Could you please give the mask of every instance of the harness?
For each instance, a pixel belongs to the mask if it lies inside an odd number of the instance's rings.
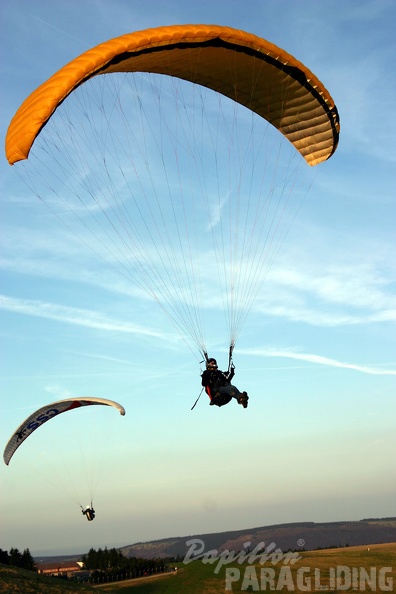
[[[232,400],[232,396],[227,394],[218,394],[214,396],[212,396],[211,401],[212,404],[219,407],[223,406],[227,404]]]
[[[232,397],[225,394],[220,394],[216,396],[211,396],[211,400],[213,404],[219,407],[229,403]],[[234,341],[232,341],[229,348],[228,373],[232,371],[233,363],[232,356],[235,344]],[[207,363],[210,360],[206,351],[201,352],[204,358],[200,363],[201,364],[205,362]],[[192,411],[195,407],[204,389],[203,386],[199,395],[195,402],[191,408]]]

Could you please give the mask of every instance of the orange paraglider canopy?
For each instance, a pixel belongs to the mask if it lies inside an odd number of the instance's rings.
[[[303,64],[275,45],[252,34],[227,27],[211,25],[177,25],[154,28],[128,34],[112,39],[89,50],[67,64],[33,92],[23,103],[11,121],[6,138],[6,155],[10,165],[27,158],[35,139],[59,105],[77,87],[96,75],[118,72],[149,72],[177,77],[215,90],[254,111],[275,126],[295,147],[310,165],[315,165],[329,158],[337,147],[339,132],[339,121],[337,109],[329,93],[321,83]]]

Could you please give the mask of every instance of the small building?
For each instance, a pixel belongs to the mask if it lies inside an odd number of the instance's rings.
[[[83,563],[80,561],[71,560],[69,561],[60,561],[56,562],[36,563],[38,573],[45,575],[62,576],[66,576],[70,577],[70,573],[72,575],[76,572],[80,572],[83,567]]]

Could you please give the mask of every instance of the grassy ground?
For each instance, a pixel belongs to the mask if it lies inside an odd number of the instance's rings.
[[[198,561],[186,565],[180,564],[176,574],[161,576],[154,580],[120,584],[108,585],[101,588],[105,591],[122,594],[217,594],[231,592],[326,592],[330,594],[337,591],[350,592],[396,592],[396,543],[389,544],[331,549],[301,553],[301,558],[295,564],[286,566],[281,562],[275,565],[267,561],[264,566],[259,563],[249,566],[233,562],[222,567],[218,573],[214,572],[216,565],[203,563]],[[383,568],[392,568],[390,572],[381,570]]]
[[[99,594],[92,587],[86,588],[79,587],[79,586],[63,580],[41,576],[34,572],[4,565],[0,565],[0,593],[3,594],[87,594]]]
[[[216,594],[232,592],[326,592],[330,594],[337,592],[396,592],[396,543],[388,544],[304,552],[299,560],[293,564],[284,564],[281,560],[275,565],[268,561],[261,566],[258,558],[254,564],[239,564],[235,560],[215,572],[217,562],[212,564],[196,561],[186,565],[179,563],[177,572],[171,574],[159,575],[126,582],[121,582],[94,587],[81,587],[51,578],[45,578],[32,573],[0,565],[0,593],[80,594],[112,592],[114,594]],[[383,568],[392,568],[385,572]]]
[[[108,592],[117,592],[125,594],[215,594],[231,592],[324,592],[392,592],[396,592],[396,543],[361,547],[348,547],[344,549],[331,549],[301,553],[301,558],[293,564],[286,565],[281,562],[275,565],[267,561],[263,566],[259,562],[249,566],[233,562],[223,567],[215,574],[216,564],[205,564],[199,561],[180,566],[176,574],[162,576],[151,581],[142,581],[131,583],[108,585],[100,588]],[[390,572],[382,568],[391,568]]]

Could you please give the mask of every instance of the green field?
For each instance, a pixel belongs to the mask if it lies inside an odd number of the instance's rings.
[[[186,565],[180,564],[176,574],[155,577],[136,582],[103,586],[101,590],[126,594],[215,594],[227,592],[321,592],[326,591],[330,593],[338,591],[349,592],[394,592],[396,588],[396,543],[388,544],[331,549],[301,553],[301,559],[293,564],[285,565],[282,561],[275,565],[267,561],[263,566],[258,563],[251,565],[240,565],[234,561],[222,567],[216,575],[215,571],[216,563],[212,564],[197,561]]]
[[[386,544],[332,549],[304,552],[300,554],[301,558],[293,564],[285,564],[282,559],[275,565],[267,560],[264,564],[259,564],[259,558],[255,564],[239,564],[235,559],[215,572],[218,560],[213,563],[204,563],[199,560],[187,564],[179,563],[177,572],[99,586],[74,586],[70,583],[5,566],[0,567],[0,593],[10,592],[24,594],[35,592],[42,594],[53,594],[105,592],[124,594],[215,594],[231,592],[325,592],[331,594],[335,592],[396,592],[396,543]]]

